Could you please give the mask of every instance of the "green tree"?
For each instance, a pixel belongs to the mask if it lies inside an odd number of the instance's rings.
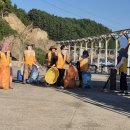
[[[14,5],[14,9],[13,9],[15,14],[16,14],[19,19],[27,26],[27,25],[31,24],[31,21],[30,21],[28,16],[26,12],[24,12],[26,11],[20,8],[19,10],[16,5]]]
[[[3,37],[11,35],[17,32],[15,32],[15,31],[10,28],[10,27],[4,20],[0,19],[0,40],[4,39],[3,38]]]
[[[13,11],[13,7],[10,0],[1,0],[0,5],[0,14],[3,19],[3,16]]]
[[[38,48],[35,48],[36,58],[38,62],[42,65],[44,64],[45,60],[45,55],[42,49]]]
[[[52,15],[49,14],[44,11],[36,10],[37,9],[32,9],[28,14],[30,21],[32,21],[35,27],[38,27],[48,32],[49,37],[54,40],[61,40],[76,39],[91,36],[100,35],[106,33],[111,32],[111,30],[101,24],[95,22],[88,19],[81,19],[63,18]]]

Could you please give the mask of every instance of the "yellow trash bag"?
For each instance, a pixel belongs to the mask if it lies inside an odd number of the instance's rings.
[[[59,70],[55,67],[51,67],[47,72],[45,76],[45,80],[48,84],[52,84],[56,83],[57,80],[59,76]]]
[[[10,68],[5,66],[1,66],[0,69],[0,87],[1,89],[5,89],[5,90],[9,89],[10,75]]]

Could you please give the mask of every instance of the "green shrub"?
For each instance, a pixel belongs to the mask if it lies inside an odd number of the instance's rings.
[[[12,29],[11,28],[8,24],[8,23],[1,19],[0,20],[0,40],[1,40],[5,37],[16,33],[17,32]]]
[[[38,48],[35,48],[36,58],[38,62],[42,65],[44,64],[45,60],[45,54],[42,49]]]

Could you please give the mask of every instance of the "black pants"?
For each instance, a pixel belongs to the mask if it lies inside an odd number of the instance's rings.
[[[127,81],[127,74],[126,74],[123,72],[121,72],[120,79],[120,90],[124,91],[128,90]]]
[[[82,72],[80,71],[78,71],[78,74],[80,83],[79,87],[82,87]]]
[[[63,78],[64,78],[65,69],[58,69],[59,71],[59,76],[57,82],[57,86],[63,86],[64,84]]]

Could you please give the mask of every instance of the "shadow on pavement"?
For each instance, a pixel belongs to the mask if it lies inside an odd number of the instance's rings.
[[[116,112],[116,113],[124,115],[130,118],[130,96],[128,95],[119,95],[118,91],[108,91],[106,92],[102,91],[102,86],[103,85],[106,83],[104,82],[100,83],[101,84],[102,84],[101,86],[98,86],[100,81],[93,81],[93,85],[94,84],[96,85],[94,86],[90,89],[77,88],[71,89],[57,89],[57,91],[65,93],[70,95],[83,101],[97,106],[108,110],[111,111]]]

